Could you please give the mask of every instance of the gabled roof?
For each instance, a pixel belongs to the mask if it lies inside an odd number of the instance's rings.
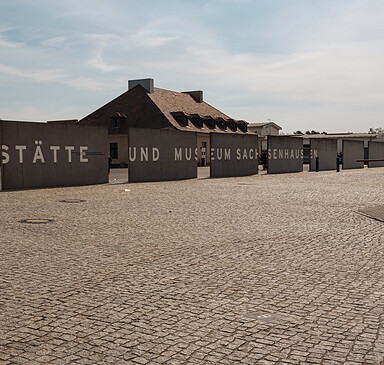
[[[172,120],[171,112],[181,111],[188,115],[197,114],[201,116],[209,116],[213,118],[213,119],[217,118],[230,119],[230,117],[213,107],[209,104],[205,102],[198,102],[190,95],[186,93],[178,92],[157,88],[155,88],[153,93],[149,93],[148,95],[164,114],[168,119]]]
[[[213,131],[219,133],[238,133],[243,134],[248,132],[241,131],[247,123],[244,121],[236,121],[204,101],[199,102],[191,94],[155,88],[153,93],[150,93],[140,85],[137,85],[81,120],[78,122],[84,124],[102,124],[108,126],[111,124],[111,120],[117,116],[121,117],[121,126],[116,133],[126,133],[128,127],[159,128],[175,128],[179,130],[196,132],[209,133]],[[201,128],[191,121],[196,119],[213,121],[211,129],[208,123],[202,123]],[[219,128],[214,121],[222,122],[217,124],[221,126],[223,121],[230,126],[234,125],[239,128]],[[176,117],[184,116],[188,122],[185,124],[179,123]],[[116,131],[110,129],[110,134]]]
[[[149,128],[153,125],[156,128],[172,128],[163,114],[153,103],[147,95],[146,89],[139,85],[125,92],[79,121],[80,124],[102,125],[108,127],[109,133],[112,134],[122,134],[127,133],[129,127],[136,127]],[[111,123],[114,118],[120,119],[121,125],[117,128],[112,128]]]
[[[148,95],[151,99],[175,128],[182,130],[189,130],[197,132],[209,132],[213,131],[217,133],[245,133],[240,130],[234,131],[229,128],[225,129],[217,127],[213,128],[210,128],[204,125],[201,127],[197,127],[192,123],[190,123],[186,126],[181,126],[174,117],[183,113],[189,120],[200,117],[204,120],[210,119],[228,123],[235,123],[238,127],[248,123],[242,120],[238,121],[233,119],[228,116],[204,101],[200,102],[196,100],[193,96],[185,92],[177,92],[154,87],[154,93],[148,93]]]

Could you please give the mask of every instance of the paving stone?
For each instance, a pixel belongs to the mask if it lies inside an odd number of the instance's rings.
[[[0,364],[189,364],[364,364],[382,365],[384,357],[384,326],[382,312],[384,305],[384,238],[384,223],[356,212],[381,213],[383,168],[347,171],[254,176],[237,178],[196,180],[128,185],[130,192],[126,194],[124,185],[106,185],[0,193],[2,212],[0,219]],[[34,217],[54,217],[55,221],[52,225],[21,225],[18,220]],[[81,204],[62,205],[58,201],[69,197],[86,200]]]

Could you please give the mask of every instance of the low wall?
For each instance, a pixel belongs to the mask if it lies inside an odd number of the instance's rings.
[[[196,133],[190,132],[183,132],[175,130],[130,128],[128,134],[128,154],[129,182],[142,182],[171,180],[188,179],[197,177],[197,140]]]
[[[210,141],[210,171],[211,177],[220,177],[243,176],[257,174],[258,172],[258,135],[250,135],[224,134],[212,133]]]
[[[377,142],[369,141],[368,146],[368,151],[369,159],[382,159],[383,161],[378,161],[368,162],[368,167],[384,167],[384,146],[384,142]]]
[[[337,139],[313,138],[310,141],[310,171],[316,171],[316,158],[319,157],[319,171],[326,170],[337,170]]]
[[[364,162],[357,162],[357,160],[364,160],[364,141],[343,140],[342,154],[343,154],[342,166],[343,170],[348,169],[364,168]]]
[[[95,184],[108,182],[107,128],[99,127],[74,125],[70,123],[37,123],[2,121],[0,125],[1,166],[2,190],[17,189],[54,187]]]
[[[268,173],[282,173],[299,172],[303,171],[303,142],[302,138],[293,137],[277,136],[268,136],[268,158],[267,169]]]

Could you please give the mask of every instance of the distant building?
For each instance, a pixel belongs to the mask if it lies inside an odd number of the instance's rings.
[[[255,123],[249,123],[248,125],[248,129],[256,133],[260,136],[264,137],[270,135],[279,135],[279,132],[282,128],[271,120],[269,120],[265,122]]]
[[[126,166],[128,162],[128,128],[171,129],[186,132],[193,132],[197,134],[198,165],[205,165],[210,163],[210,133],[239,134],[255,134],[248,130],[248,123],[243,120],[235,120],[207,103],[203,99],[203,90],[179,92],[154,87],[154,79],[142,79],[140,80],[130,80],[127,85],[129,90],[79,121],[80,124],[101,125],[108,127],[109,152],[114,165]]]
[[[296,135],[294,136],[303,139],[304,159],[304,163],[308,163],[309,159],[309,153],[310,139],[337,139],[337,154],[342,152],[343,139],[344,140],[364,141],[364,158],[368,160],[368,145],[369,141],[377,141],[384,142],[384,137],[382,134],[374,133],[356,133],[348,132],[346,133],[334,133],[310,134]]]
[[[282,128],[271,120],[269,120],[265,122],[255,123],[249,123],[248,126],[248,130],[253,131],[253,132],[258,134],[262,141],[260,146],[259,147],[259,151],[268,149],[267,148],[267,137],[271,135],[273,136],[278,135],[279,135],[279,133]]]

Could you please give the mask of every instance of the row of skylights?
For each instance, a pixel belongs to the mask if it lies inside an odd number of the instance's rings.
[[[247,123],[241,120],[237,121],[232,119],[216,118],[212,118],[211,116],[207,116],[201,117],[200,115],[196,114],[187,115],[183,112],[171,112],[173,117],[180,125],[184,127],[188,126],[190,121],[196,128],[202,128],[204,125],[210,129],[218,128],[224,131],[228,129],[232,131],[237,131],[238,129],[243,132],[247,132]]]

